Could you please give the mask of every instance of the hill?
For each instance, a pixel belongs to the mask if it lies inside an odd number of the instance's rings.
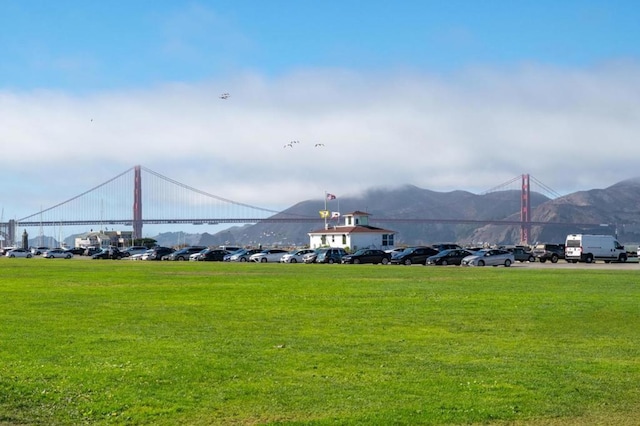
[[[531,218],[532,222],[584,223],[603,224],[591,227],[570,225],[562,226],[532,226],[530,234],[530,242],[540,241],[549,242],[564,242],[566,235],[572,233],[617,234],[619,239],[622,243],[640,242],[640,177],[623,181],[603,189],[594,189],[572,193],[565,196],[544,202],[532,209]],[[520,231],[519,227],[503,227],[488,225],[477,229],[473,233],[470,239],[481,238],[490,241],[517,241]],[[512,214],[508,219],[517,220],[520,214]]]
[[[501,191],[478,195],[465,191],[438,192],[409,185],[395,188],[373,188],[356,197],[343,197],[329,202],[327,209],[344,213],[360,210],[371,214],[372,225],[397,231],[396,244],[424,244],[453,241],[468,244],[488,243],[497,244],[516,244],[520,242],[520,226],[428,223],[384,221],[384,218],[424,219],[499,220],[520,220],[520,192],[516,190]],[[563,242],[568,233],[618,233],[621,242],[640,242],[640,226],[636,225],[640,218],[640,177],[623,181],[604,189],[595,189],[573,193],[556,199],[551,199],[539,193],[531,192],[531,221],[536,222],[568,223],[563,225],[533,226],[530,231],[530,241]],[[205,234],[199,243],[208,245],[237,244],[258,246],[283,245],[308,245],[308,232],[322,228],[323,222],[318,212],[324,208],[324,200],[306,200],[293,206],[273,217],[317,217],[317,223],[262,223],[231,228],[214,235]],[[614,224],[619,226],[595,227],[575,226],[571,223]]]

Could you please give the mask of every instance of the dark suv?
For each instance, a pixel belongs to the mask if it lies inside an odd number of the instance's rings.
[[[427,264],[427,258],[438,253],[438,250],[431,247],[421,247],[410,247],[399,253],[394,254],[391,259],[391,264],[402,264],[406,265],[417,264]]]
[[[202,246],[189,246],[178,250],[171,253],[167,255],[166,260],[177,261],[188,261],[191,254],[198,253],[202,251],[208,247]]]
[[[328,248],[319,250],[315,262],[316,263],[329,263],[331,264],[336,263],[340,263],[343,256],[347,255],[346,251],[341,248]]]
[[[533,255],[542,263],[543,263],[549,260],[553,263],[557,263],[559,259],[565,259],[565,244],[537,244],[532,251]]]
[[[152,252],[148,255],[147,260],[155,261],[159,261],[162,260],[162,257],[170,254],[174,252],[174,249],[166,247],[162,247],[158,246],[159,247],[154,247]]]
[[[463,248],[460,245],[452,243],[438,243],[440,244],[435,244],[431,245],[431,247],[439,251],[449,250],[454,249],[459,249]]]
[[[535,262],[536,257],[532,251],[525,247],[521,247],[515,246],[517,247],[508,247],[505,249],[513,253],[515,261],[524,262]]]

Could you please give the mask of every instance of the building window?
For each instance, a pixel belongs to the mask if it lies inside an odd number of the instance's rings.
[[[351,225],[352,223],[352,216],[347,216],[347,225]]]
[[[343,234],[342,237],[342,244],[345,245],[347,244],[347,238],[346,234]]]
[[[326,245],[326,235],[322,235],[321,238],[321,245],[324,245],[322,246]]]
[[[332,243],[335,242],[335,235],[332,235],[331,239]]]
[[[393,246],[394,244],[394,234],[383,234],[382,237],[382,246]]]

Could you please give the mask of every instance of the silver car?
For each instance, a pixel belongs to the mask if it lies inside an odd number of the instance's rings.
[[[280,260],[281,263],[304,263],[303,256],[309,253],[314,253],[314,249],[297,249],[299,250],[294,250],[282,256]]]
[[[462,259],[461,266],[496,266],[503,265],[508,268],[514,261],[514,254],[508,251],[501,249],[482,249],[469,256]]]
[[[279,262],[283,255],[289,253],[285,250],[281,249],[267,249],[249,256],[249,260],[253,262],[258,262],[262,263],[271,262]]]
[[[21,248],[17,248],[6,252],[5,256],[11,258],[21,257],[24,258],[32,258],[33,254],[29,251]]]
[[[73,257],[72,253],[66,250],[60,248],[57,248],[53,249],[47,250],[42,253],[42,257],[45,258],[60,258],[69,259]]]

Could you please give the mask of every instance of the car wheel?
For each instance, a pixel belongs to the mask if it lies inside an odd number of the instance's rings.
[[[353,264],[360,264],[360,260],[358,259],[354,259],[353,262]]]
[[[478,266],[485,266],[485,262],[483,260],[479,260],[481,261],[478,261]]]
[[[329,264],[333,264],[334,263],[334,259],[330,258],[329,257],[328,262]]]
[[[406,259],[404,262],[405,265],[410,266],[412,263],[410,259]]]
[[[26,258],[27,257],[28,258],[32,258],[32,255],[31,254],[27,254]]]
[[[540,258],[540,262],[543,263],[547,262],[546,261],[546,259],[544,258]]]
[[[248,260],[246,258],[242,257],[241,259],[240,257],[240,262],[245,262]]]
[[[72,256],[68,254],[64,257],[67,259],[70,259],[71,257]]]
[[[589,263],[593,263],[593,257],[590,253],[585,259],[585,262],[591,264]]]
[[[621,254],[619,258],[619,261],[622,262],[627,262],[627,256],[625,254]]]
[[[528,260],[530,263],[534,263],[535,261],[535,257],[533,256],[529,256]]]
[[[390,261],[386,258],[383,258],[381,262],[383,265],[387,265],[389,262]]]
[[[553,255],[551,258],[551,262],[553,263],[557,263],[558,259],[558,256],[557,255]]]
[[[442,260],[441,263],[442,266],[447,266],[448,264],[449,263],[445,260]]]
[[[9,257],[11,258],[15,258],[15,255],[14,254],[10,254]]]
[[[511,266],[511,262],[510,259],[506,259],[504,263],[505,268],[506,267],[510,267]]]
[[[297,260],[295,258],[291,258],[290,263],[297,263]]]
[[[259,261],[262,263],[266,263],[267,261],[267,259],[265,258],[263,258]]]

